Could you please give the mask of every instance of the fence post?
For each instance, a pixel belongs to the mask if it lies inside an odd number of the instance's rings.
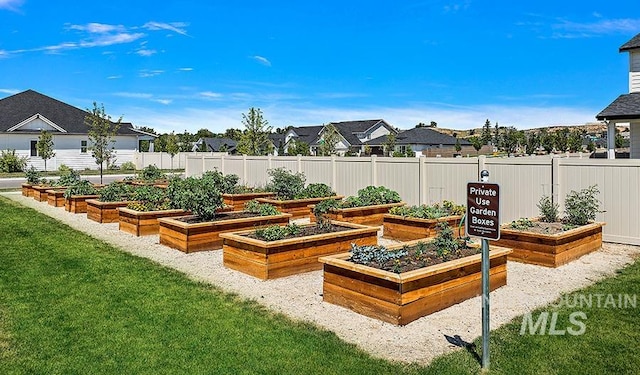
[[[302,171],[302,156],[303,155],[299,154],[297,156],[297,173],[301,173]]]
[[[479,155],[478,158],[478,164],[477,177],[478,181],[480,180],[481,176],[480,177],[480,172],[487,169],[486,166],[486,155]]]
[[[377,168],[376,164],[377,160],[377,155],[371,155],[370,157],[371,163],[372,186],[377,186]]]
[[[272,156],[270,155],[267,156],[268,166],[268,170],[271,169],[272,169]]]
[[[225,156],[229,154],[227,153],[225,154],[221,154],[220,157],[220,172],[223,174],[225,174]]]
[[[551,181],[551,196],[552,202],[556,204],[560,204],[559,200],[560,188],[560,163],[561,159],[553,157],[552,159],[551,174],[552,172]]]
[[[243,184],[247,184],[247,155],[243,153],[242,158],[243,162],[242,166],[242,180]]]
[[[336,169],[336,157],[335,155],[331,155],[331,165],[332,181],[331,186],[334,191],[336,190],[337,180],[336,174],[337,176]]]
[[[427,204],[428,194],[428,190],[427,188],[428,184],[427,169],[426,156],[422,155],[418,158],[419,160],[419,200],[418,205]]]

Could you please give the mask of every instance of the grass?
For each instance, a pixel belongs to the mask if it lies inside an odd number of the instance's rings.
[[[75,231],[55,220],[0,197],[0,356],[0,374],[63,373],[180,373],[371,374],[404,373],[471,374],[480,372],[477,360],[468,351],[460,351],[438,358],[427,368],[393,363],[374,358],[337,338],[334,334],[307,324],[292,321],[259,305],[222,292],[213,287],[192,281],[177,272],[116,250],[107,244]],[[635,373],[640,366],[640,348],[639,309],[557,307],[544,308],[533,314],[536,318],[541,311],[558,311],[557,329],[570,327],[569,314],[579,310],[587,314],[585,335],[577,336],[520,335],[521,317],[491,333],[491,374],[576,374]],[[578,294],[640,294],[640,263],[636,263],[610,278],[583,290]],[[482,352],[478,338],[476,352]]]

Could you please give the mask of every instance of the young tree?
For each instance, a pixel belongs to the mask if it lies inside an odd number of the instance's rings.
[[[494,145],[498,147],[500,147],[500,143],[499,145],[501,139],[500,136],[500,128],[498,122],[495,123],[494,134]]]
[[[114,147],[115,141],[115,136],[121,124],[122,116],[115,122],[111,122],[111,117],[105,113],[104,105],[98,106],[95,101],[91,110],[87,109],[87,114],[84,121],[89,128],[88,137],[91,143],[90,148],[92,155],[99,167],[100,175],[100,182],[102,185],[103,175],[103,166],[105,162],[108,164],[115,155]]]
[[[526,150],[527,154],[531,155],[535,153],[535,152],[540,146],[540,138],[536,133],[532,132],[530,132],[527,137],[526,140]]]
[[[571,131],[568,137],[568,148],[570,152],[575,152],[582,151],[582,147],[583,135],[581,131],[579,130],[573,130],[575,131]]]
[[[492,139],[491,128],[491,123],[489,119],[486,119],[485,123],[483,126],[481,136],[481,140],[483,145],[489,144],[490,143]]]
[[[167,136],[166,141],[165,148],[166,152],[170,154],[171,158],[171,170],[173,170],[173,161],[174,157],[179,151],[179,147],[177,139],[177,137],[173,131]]]
[[[320,141],[319,154],[323,156],[328,156],[336,153],[336,147],[340,139],[340,135],[337,129],[333,124],[328,124],[324,129],[322,133],[322,138]]]
[[[384,144],[383,144],[385,152],[386,151],[387,151],[388,155],[392,157],[394,150],[395,152],[396,140],[396,135],[393,133],[391,133],[386,136],[386,140]]]
[[[456,142],[454,147],[455,147],[456,152],[460,153],[459,152],[461,151],[462,147],[459,139],[456,136]]]
[[[568,145],[569,143],[568,138],[570,130],[566,127],[556,131],[555,138],[555,148],[559,151],[564,152],[568,150]]]
[[[468,138],[469,141],[477,152],[477,155],[479,155],[479,151],[482,147],[483,146],[483,142],[482,139],[476,136],[475,136]]]
[[[596,146],[595,142],[591,139],[590,139],[588,144],[587,147],[587,152],[588,150],[591,154],[592,153],[596,151]]]
[[[249,155],[269,155],[273,150],[273,145],[269,138],[269,134],[271,133],[272,127],[268,125],[268,121],[263,118],[262,111],[258,108],[250,107],[248,114],[242,114],[243,119],[242,122],[245,127],[245,130],[240,139],[237,145],[238,153]]]
[[[555,143],[555,137],[553,133],[549,133],[547,129],[542,129],[540,132],[540,143],[547,153],[551,153],[553,151]]]
[[[310,154],[310,149],[309,144],[303,141],[297,140],[292,140],[287,150],[288,155],[294,156],[298,155],[305,156],[309,156]]]
[[[55,152],[53,150],[53,145],[54,145],[51,133],[45,130],[41,130],[36,146],[37,150],[37,154],[43,159],[44,163],[44,168],[46,172],[47,168],[47,160],[52,158],[55,156]]]

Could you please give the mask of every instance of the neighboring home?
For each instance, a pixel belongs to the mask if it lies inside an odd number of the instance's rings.
[[[394,151],[406,153],[407,149],[413,150],[417,156],[424,155],[429,157],[434,156],[450,157],[458,153],[455,148],[458,138],[439,132],[431,128],[422,127],[418,127],[408,130],[402,131],[396,135],[395,147]],[[382,149],[387,142],[387,135],[369,141],[365,143],[370,146],[372,150],[378,149]],[[470,142],[464,139],[458,139],[462,148],[459,154],[476,153]]]
[[[268,136],[273,148],[272,156],[276,156],[280,154],[279,150],[285,150],[285,133],[270,133]]]
[[[300,142],[304,142],[310,146],[312,144],[317,140],[324,126],[320,125],[321,126],[313,126],[291,127],[284,133],[284,138],[281,140],[284,142],[283,147],[284,151],[288,154],[288,149],[293,141]],[[280,141],[280,137],[274,137],[274,143],[277,146],[276,142]]]
[[[608,127],[607,137],[608,141],[608,158],[612,159],[615,158],[615,134],[616,124],[623,123],[629,123],[630,141],[630,158],[640,159],[640,33],[619,48],[619,52],[629,52],[629,93],[621,95],[610,104],[596,116],[597,119],[606,123]]]
[[[201,138],[196,141],[193,146],[192,151],[217,152],[227,152],[230,154],[236,154],[236,149],[237,143],[235,140],[228,138],[219,138]]]
[[[37,154],[36,144],[42,129],[51,132],[55,156],[47,161],[47,169],[54,170],[63,164],[73,169],[78,170],[88,168],[95,169],[99,168],[91,154],[88,132],[89,128],[84,121],[88,112],[32,90],[28,90],[5,98],[0,99],[0,150],[15,149],[17,154],[28,158],[28,165],[32,165],[39,169],[44,169],[44,162]],[[156,136],[136,129],[131,124],[123,122],[114,138],[116,158],[112,164],[119,165],[125,162],[134,162],[133,156],[135,151],[139,150],[140,141],[145,140],[153,141]]]

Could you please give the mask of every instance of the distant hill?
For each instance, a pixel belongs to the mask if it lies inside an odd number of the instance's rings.
[[[527,129],[524,130],[525,134],[533,133],[537,133],[546,128],[548,132],[553,133],[563,128],[569,128],[573,130],[577,129],[586,131],[587,134],[596,135],[600,135],[607,132],[607,125],[597,122],[599,123],[588,123],[580,125],[558,126],[551,126],[539,128]],[[433,127],[432,129],[451,136],[456,135],[460,138],[467,138],[473,136],[480,136],[482,133],[482,127],[468,130],[449,129],[436,127]],[[626,126],[617,126],[618,130],[623,131],[629,128]],[[492,132],[494,129],[492,126]]]

